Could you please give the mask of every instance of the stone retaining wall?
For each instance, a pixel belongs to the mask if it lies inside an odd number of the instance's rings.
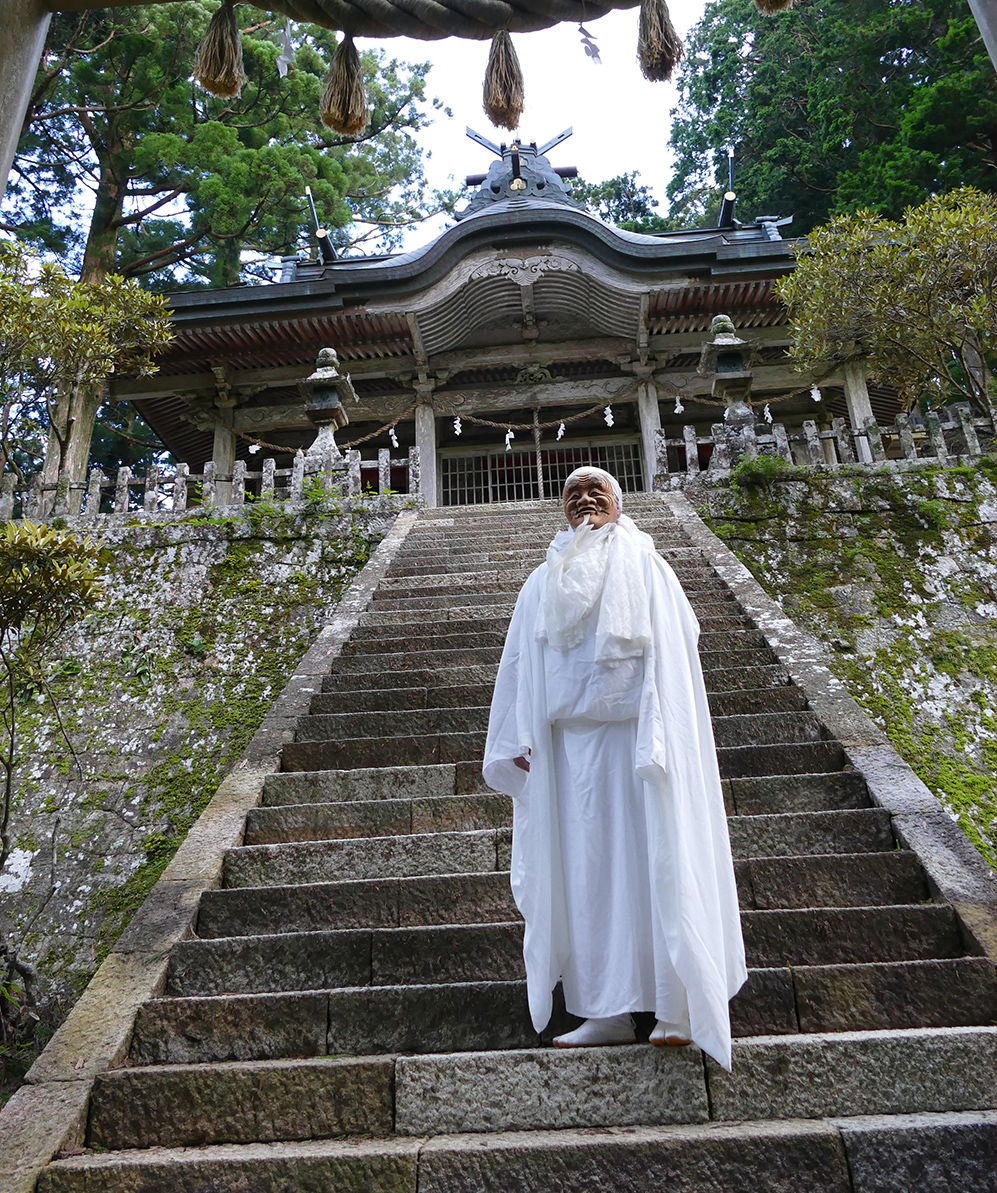
[[[995,520],[997,513],[992,462],[974,467],[902,473],[856,471],[851,475],[799,469],[779,478],[749,465],[735,471],[730,481],[702,483],[688,494],[708,523],[794,619],[830,647],[833,668],[858,702],[888,734],[892,744],[946,807],[992,866],[997,862],[997,820],[993,793],[997,754],[994,742],[994,709],[997,705],[997,650],[994,643]]]
[[[193,516],[158,515],[102,530],[101,542],[113,552],[97,610],[66,636],[51,681],[65,735],[44,695],[25,693],[13,824],[16,847],[0,879],[0,931],[9,948],[38,973],[31,985],[38,1025],[26,1007],[13,1038],[0,1042],[0,1066],[10,1081],[73,1003],[262,721],[275,698],[404,502],[386,498],[362,502],[320,503],[292,514]]]

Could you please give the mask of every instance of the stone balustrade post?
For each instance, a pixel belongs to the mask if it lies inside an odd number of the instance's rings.
[[[966,454],[971,458],[978,458],[981,454],[981,450],[978,437],[973,422],[971,410],[967,404],[958,404],[955,409],[956,417],[966,445]]]
[[[774,446],[778,457],[786,463],[792,465],[794,461],[785,426],[780,423],[773,423],[771,430]]]
[[[652,480],[652,487],[655,492],[667,491],[669,484],[668,454],[667,435],[660,427],[653,434],[654,446],[653,456],[654,462],[654,472]]]
[[[731,457],[728,440],[727,426],[723,423],[716,423],[711,425],[711,435],[714,445],[708,467],[709,472],[722,474],[729,473],[731,466]]]
[[[0,524],[12,520],[16,491],[16,477],[14,473],[10,472],[4,475],[0,484]]]
[[[158,509],[159,466],[151,464],[147,471],[144,485],[143,504],[144,512],[148,514],[155,513]]]
[[[218,495],[216,477],[216,467],[213,461],[207,461],[204,465],[201,486],[201,497],[200,504],[205,507],[212,507],[216,505]]]
[[[100,467],[96,466],[91,469],[86,494],[84,511],[88,521],[95,522],[99,516],[102,493],[102,487],[106,479]]]
[[[758,455],[758,447],[756,430],[754,424],[747,424],[740,431],[743,459],[755,459]]]
[[[296,504],[301,502],[303,498],[303,488],[305,468],[305,454],[299,448],[294,457],[292,465],[289,495],[290,502]]]
[[[917,458],[915,445],[909,419],[906,414],[901,413],[896,415],[894,425],[896,434],[899,440],[904,458],[908,460],[913,460]]]
[[[882,462],[886,460],[886,455],[879,426],[874,417],[866,420],[865,427],[868,445],[874,462]]]
[[[127,513],[129,504],[129,485],[131,477],[131,469],[125,465],[118,469],[115,483],[114,514]]]
[[[261,489],[260,495],[262,500],[271,501],[274,499],[275,491],[275,478],[276,464],[274,458],[267,457],[263,462],[262,466]]]
[[[42,475],[40,471],[33,475],[30,482],[26,505],[25,518],[36,520],[41,519],[43,507]]]
[[[243,506],[245,498],[245,482],[246,464],[244,460],[234,460],[230,496],[230,504],[234,506]]]
[[[700,470],[698,451],[698,438],[694,426],[686,424],[683,428],[683,437],[686,455],[686,474],[692,476],[697,475]]]
[[[810,465],[816,468],[824,468],[826,464],[821,446],[818,429],[815,420],[804,420],[803,429],[808,461]]]
[[[418,446],[414,446],[409,449],[408,458],[408,487],[409,495],[418,496],[422,494],[421,453]]]
[[[178,463],[175,469],[172,507],[174,512],[183,512],[187,509],[188,497],[188,489],[189,467],[186,463]]]
[[[931,445],[937,460],[941,465],[948,462],[949,454],[938,414],[934,411],[929,411],[925,417],[925,423]]]
[[[359,496],[362,488],[361,471],[361,454],[359,450],[351,449],[346,453],[347,473],[347,492],[349,496],[354,497]]]
[[[379,494],[385,494],[389,492],[391,485],[391,466],[390,449],[384,448],[378,448],[378,488]]]
[[[834,417],[832,421],[832,429],[835,434],[839,458],[842,464],[852,464],[856,462],[856,455],[853,437],[851,429],[845,419],[841,417]]]
[[[66,517],[70,511],[70,506],[69,502],[71,490],[71,481],[69,475],[66,471],[61,471],[57,480],[52,511],[52,515],[56,517]]]

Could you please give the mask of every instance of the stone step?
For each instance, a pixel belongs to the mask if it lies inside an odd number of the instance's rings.
[[[463,602],[466,595],[485,595],[517,593],[533,569],[534,566],[501,572],[422,578],[421,583],[413,583],[413,577],[384,578],[379,585],[373,599],[375,606],[385,600],[424,597],[428,599],[444,595],[448,603]],[[710,567],[683,569],[678,577],[686,593],[712,594],[718,591],[728,591],[726,585]]]
[[[339,672],[323,677],[321,691],[325,693],[408,687],[441,688],[470,684],[493,688],[498,664],[463,666],[458,664],[433,669],[415,668],[395,671],[388,675],[380,670]],[[708,692],[767,688],[790,684],[788,673],[781,664],[768,664],[761,666],[739,667],[735,666],[714,668],[703,675]]]
[[[466,874],[311,883],[277,886],[229,888],[204,892],[199,905],[197,936],[206,939],[226,936],[265,935],[277,927],[282,932],[324,931],[339,928],[410,927],[446,924],[508,922],[519,918],[505,870]],[[864,907],[925,902],[930,897],[921,866],[912,852],[895,850],[888,853],[769,858],[734,863],[741,907],[747,910],[770,910],[821,907]]]
[[[488,730],[489,705],[376,712],[313,713],[300,718],[295,739],[300,742],[343,741],[365,738],[415,738],[430,735],[460,735]],[[822,732],[819,719],[810,711],[781,711],[772,713],[749,713],[730,716],[713,716],[713,732],[718,747],[820,740]]]
[[[477,608],[464,609],[458,606],[446,610],[433,617],[432,624],[444,626],[457,632],[492,631],[505,633],[514,607],[514,601],[504,606],[489,606],[484,614]],[[428,622],[420,610],[393,612],[363,612],[352,638],[358,640],[394,629],[395,634],[402,635],[410,631],[424,632]],[[699,616],[701,630],[705,632],[744,628],[753,629],[755,624],[735,605],[725,604],[722,616]]]
[[[254,808],[248,814],[243,846],[392,836],[512,828],[512,804],[508,797],[491,793],[414,799],[384,799],[317,802]],[[889,814],[881,808],[728,817],[730,838],[735,855],[740,858],[893,851],[895,845]]]
[[[494,684],[456,685],[444,688],[393,688],[320,694],[312,698],[309,712],[313,715],[432,709],[456,709],[490,704]],[[806,696],[801,688],[785,685],[779,688],[750,689],[726,693],[713,692],[709,694],[710,709],[716,717],[779,711],[802,711],[806,705]]]
[[[432,765],[441,763],[480,762],[484,755],[485,732],[468,732],[383,739],[367,738],[290,742],[282,747],[282,767],[284,771],[342,769],[391,766]],[[803,741],[796,743],[719,747],[717,753],[721,776],[726,778],[766,774],[816,773],[843,769],[845,760],[841,743],[826,741]],[[782,714],[787,717],[801,714]]]
[[[489,666],[496,669],[501,658],[502,642],[489,646],[469,646],[453,649],[402,650],[389,653],[346,653],[339,656],[333,666],[333,674],[340,675],[377,672],[383,684],[386,677],[407,670],[434,670],[455,666]],[[715,650],[705,649],[700,651],[700,661],[704,674],[712,670],[774,665],[778,660],[769,646],[757,646],[749,649]]]
[[[268,844],[249,844],[228,850],[225,859],[225,885],[229,887],[285,885],[297,882],[324,882],[349,878],[376,878],[465,873],[508,869],[512,830],[504,827],[447,832],[397,833],[365,837],[341,836]],[[729,818],[731,845],[735,859],[763,858],[890,851],[895,847],[887,811],[871,808],[858,810]],[[327,830],[322,823],[328,804],[301,805],[300,820],[310,817],[311,832],[340,833],[342,822],[352,805],[331,805]],[[275,809],[288,817],[287,809]]]
[[[429,766],[364,768],[356,770],[335,770],[276,773],[266,776],[262,804],[266,808],[290,804],[388,800],[419,800],[466,795],[493,795],[484,785],[479,765],[472,763]],[[855,771],[724,779],[724,797],[730,813],[745,816],[869,807],[870,803],[864,779]]]
[[[528,1019],[525,981],[477,982],[440,985],[409,985],[153,999],[142,1006],[136,1020],[130,1052],[131,1064],[196,1064],[216,1061],[277,1059],[301,1056],[377,1056],[394,1053],[457,1053],[481,1050],[536,1049],[540,1041]],[[775,1043],[791,1034],[780,1024],[788,1024],[793,1013],[793,968],[782,966],[760,973],[756,996],[748,995],[740,1033],[748,1029],[747,1043],[768,1037]],[[926,980],[943,988],[930,996],[938,1006],[945,1005],[944,974]],[[551,1032],[563,1030],[572,1020],[560,1013],[552,1021]],[[880,983],[888,1006],[890,981],[882,969]],[[766,1107],[769,1116],[778,1116],[779,1110]],[[970,974],[966,979],[971,989],[976,978]],[[759,1019],[769,1031],[757,1031]],[[947,1030],[972,1031],[971,1026]]]
[[[451,1193],[487,1190],[497,1193],[586,1193],[597,1190],[675,1189],[697,1193],[737,1193],[753,1187],[771,1193],[890,1193],[894,1190],[926,1191],[926,1173],[935,1193],[992,1193],[994,1115],[986,1110],[821,1118],[635,1126],[594,1131],[563,1126],[583,1113],[590,1119],[598,1107],[613,1108],[617,1082],[607,1090],[605,1079],[614,1073],[623,1096],[618,1116],[644,1098],[644,1115],[660,1122],[677,1111],[667,1100],[676,1083],[659,1079],[668,1057],[645,1057],[642,1047],[608,1063],[604,1050],[565,1054],[562,1069],[517,1071],[527,1097],[534,1090],[543,1096],[543,1116],[561,1129],[366,1139],[318,1139],[305,1142],[227,1143],[212,1145],[87,1153],[58,1160],[43,1172],[38,1193],[205,1193],[244,1193],[248,1190],[363,1190],[367,1193]],[[245,1111],[246,1098],[233,1098],[196,1077],[155,1101],[171,1108],[162,1126],[178,1137],[196,1136],[197,1110],[231,1103],[233,1116]],[[269,1116],[261,1110],[261,1129],[278,1131],[302,1117],[283,1104]],[[868,1104],[869,1097],[858,1083],[849,1083],[847,1105]],[[907,1082],[897,1092],[893,1104],[914,1102]],[[259,1089],[273,1090],[272,1080],[261,1075]],[[242,1088],[252,1091],[252,1075]]]
[[[426,627],[422,625],[420,633],[398,633],[396,627],[385,627],[383,632],[354,635],[344,646],[340,657],[359,654],[370,655],[490,647],[503,648],[506,636],[506,628],[457,630],[441,627],[434,633],[426,633]],[[699,652],[742,650],[767,647],[766,639],[758,631],[745,628],[700,632]]]
[[[922,965],[896,973],[882,962],[906,963],[909,958],[866,955],[855,961],[856,930],[867,926],[872,909],[781,909],[777,912],[744,911],[748,965],[764,973],[749,982],[740,1012],[740,1034],[800,1030],[844,1030],[917,1024],[918,1008],[933,1000],[935,1023],[990,1023],[994,1015],[994,970],[985,958],[962,958],[944,948],[951,942],[939,926],[938,908],[910,905],[885,909],[884,914],[903,925],[919,963],[937,959],[931,948],[942,948],[941,957],[965,962],[962,968]],[[179,998],[370,987],[439,986],[524,980],[522,922],[345,929],[189,940],[178,943],[171,953],[165,995]],[[802,926],[802,936],[781,943],[789,955],[775,964],[767,954],[755,956],[749,940],[754,923],[759,921],[767,945],[772,932],[770,920],[782,916],[784,932]],[[806,1010],[793,1010],[790,1023],[780,1008],[792,1002],[791,967],[817,967],[821,972],[808,979]],[[910,993],[908,986],[934,982],[940,987],[934,995]],[[835,965],[844,965],[848,974],[829,974]],[[879,966],[872,977],[864,971],[871,964]],[[874,1011],[881,1002],[888,1010]]]
[[[400,553],[385,574],[390,578],[402,578],[416,576],[440,576],[460,574],[467,575],[485,573],[499,569],[523,568],[541,562],[544,557],[543,551],[532,546],[526,550],[510,549],[486,551],[463,550],[441,547],[435,550],[418,548]],[[705,566],[702,553],[698,548],[682,544],[677,540],[658,542],[658,551],[673,567],[678,564]]]
[[[382,593],[379,587],[368,606],[368,611],[388,611],[419,610],[434,614],[436,610],[442,608],[500,605],[508,605],[513,602],[519,590],[519,586],[514,585],[506,588],[495,587],[495,591],[481,592],[467,589],[447,594],[402,596]],[[718,584],[703,588],[692,584],[683,586],[695,612],[715,606],[736,605],[733,593]]]

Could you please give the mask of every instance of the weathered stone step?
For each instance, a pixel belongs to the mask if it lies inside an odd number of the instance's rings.
[[[351,769],[369,767],[431,765],[442,763],[480,762],[484,755],[485,732],[468,732],[384,739],[368,738],[290,742],[282,747],[282,771],[304,770]],[[717,753],[721,776],[725,778],[767,774],[780,775],[840,770],[846,761],[840,742],[804,740],[796,743],[719,747]],[[787,717],[801,714],[782,714]]]
[[[506,632],[515,602],[510,602],[504,606],[488,606],[484,614],[480,609],[456,607],[443,611],[432,618],[432,624],[443,626],[455,632]],[[388,612],[364,612],[352,637],[359,640],[386,632],[393,626],[395,634],[401,636],[411,631],[425,633],[428,620],[420,610]],[[701,629],[705,632],[744,628],[753,629],[755,624],[737,606],[725,602],[723,615],[698,617]]]
[[[446,989],[458,983],[523,981],[521,922],[393,928],[348,929],[191,940],[178,943],[171,955],[165,994],[171,998],[410,986],[437,986]],[[984,958],[953,957],[940,961],[929,955],[918,960],[866,958],[861,964],[837,956],[853,946],[854,929],[845,916],[860,923],[868,917],[868,909],[851,909],[829,922],[842,939],[825,938],[813,916],[807,921],[808,939],[787,942],[792,955],[780,966],[764,966],[748,951],[753,976],[736,1001],[737,1035],[790,1031],[869,1030],[877,1027],[993,1023],[995,1006],[994,966]],[[915,947],[923,949],[927,938],[923,924]],[[762,913],[742,912],[748,926]],[[787,927],[793,927],[800,918],[787,911]],[[805,952],[813,955],[799,963],[794,956]],[[794,986],[794,970],[802,973]]]
[[[580,1050],[582,1055],[546,1049],[500,1055],[422,1056],[399,1058],[396,1067],[396,1129],[399,1133],[490,1132],[521,1129],[537,1130],[590,1124],[591,1111],[582,1119],[577,1100],[597,1097],[603,1124],[610,1126],[696,1113],[722,1121],[846,1115],[985,1109],[993,1105],[993,1029],[972,1027],[920,1029],[745,1039],[735,1043],[732,1075],[707,1059],[708,1110],[700,1099],[705,1095],[693,1070],[694,1053],[663,1048],[656,1056],[646,1048]],[[675,1172],[675,1184],[650,1185],[646,1168],[640,1181],[623,1186],[607,1172],[607,1188],[763,1189],[771,1191],[770,1174],[782,1168],[762,1153],[755,1177],[739,1185],[689,1184]],[[819,1177],[817,1183],[796,1183],[796,1190],[828,1188]],[[836,1157],[843,1179],[832,1188],[851,1190],[840,1159]],[[974,1070],[963,1085],[959,1074],[968,1066]],[[794,1175],[811,1171],[812,1157]]]
[[[476,629],[454,629],[442,626],[434,633],[427,633],[424,625],[421,633],[399,633],[395,627],[386,627],[380,632],[354,635],[344,646],[340,657],[358,655],[395,654],[405,652],[475,649],[482,647],[495,647],[501,650],[506,638],[506,628]],[[763,635],[755,630],[744,628],[700,632],[699,652],[742,650],[766,647],[767,643]]]
[[[397,670],[388,674],[383,670],[335,672],[323,678],[321,688],[322,693],[379,690],[385,688],[419,687],[435,689],[471,684],[493,689],[498,663],[472,666],[457,664],[435,668],[417,668]],[[767,664],[762,666],[739,667],[735,666],[713,668],[703,675],[708,692],[766,688],[786,685],[790,682],[788,672],[781,664]]]
[[[512,820],[511,800],[503,795],[491,793],[421,799],[383,799],[261,807],[250,810],[247,818],[244,845],[252,845],[350,838],[488,829],[511,826]]]
[[[519,919],[506,870],[478,873],[210,890],[201,895],[196,932],[200,938],[271,934],[275,929],[288,933],[352,928],[411,927],[445,924],[508,922]],[[735,862],[735,872],[741,905],[744,910],[772,910],[817,907],[864,907],[925,902],[929,896],[924,873],[912,852],[895,850],[888,853],[817,855],[800,858],[782,857]]]
[[[85,1146],[94,1149],[198,1148],[217,1143],[270,1143],[282,1140],[321,1139],[347,1135],[386,1136],[394,1132],[394,1058],[321,1058],[122,1068],[99,1074],[92,1091]]]
[[[543,561],[545,550],[532,546],[525,550],[510,550],[481,551],[440,548],[436,550],[415,549],[401,552],[386,572],[387,578],[401,578],[417,576],[445,576],[459,574],[467,575],[513,569],[531,568]],[[702,553],[698,548],[681,544],[676,540],[657,543],[658,553],[672,565],[687,564],[705,566]]]
[[[518,592],[533,569],[532,567],[512,570],[462,575],[458,574],[422,578],[421,583],[413,583],[414,577],[385,577],[378,587],[372,602],[378,606],[383,600],[419,597],[432,598],[446,593],[447,603],[463,602],[467,594],[479,595]],[[725,582],[709,567],[692,568],[676,565],[676,573],[685,592],[712,593],[719,591],[728,591]]]
[[[201,898],[196,929],[201,939],[245,935],[264,935],[278,927],[283,932],[309,932],[335,929],[470,924],[511,921],[518,918],[506,870],[422,877],[361,880],[205,891]]]
[[[319,694],[312,699],[309,712],[313,715],[472,707],[490,704],[494,684],[458,685],[445,688],[392,688]],[[806,705],[806,696],[801,688],[785,685],[778,688],[751,689],[726,693],[709,693],[710,709],[716,717],[780,711],[802,711]]]
[[[514,584],[505,588],[495,585],[495,591],[477,591],[467,588],[447,594],[401,596],[396,594],[382,594],[380,587],[373,597],[368,607],[369,611],[385,611],[422,610],[428,612],[442,608],[499,605],[508,605],[518,595],[519,585]],[[692,582],[682,585],[696,613],[702,608],[735,604],[734,594],[719,582],[702,587]]]
[[[318,839],[236,847],[226,852],[225,883],[227,887],[283,885],[299,882],[321,882],[349,878],[371,878],[466,873],[509,868],[511,828],[488,828],[452,832],[396,833],[366,837],[335,835]],[[885,851],[894,848],[889,816],[883,809],[868,808],[848,811],[787,814],[729,818],[732,851],[737,859]],[[341,834],[343,820],[354,805],[303,804],[300,817],[309,817],[311,832]],[[325,808],[333,808],[324,828]]]
[[[824,1119],[657,1125],[593,1131],[562,1126],[579,1113],[585,1091],[597,1089],[591,1109],[602,1102],[608,1058],[600,1054],[567,1054],[571,1069],[518,1073],[527,1088],[544,1092],[546,1115],[562,1129],[363,1140],[321,1139],[304,1143],[283,1142],[91,1153],[55,1161],[41,1176],[38,1193],[205,1193],[243,1193],[247,1190],[362,1190],[366,1193],[451,1193],[487,1190],[497,1193],[587,1193],[591,1190],[681,1189],[696,1193],[737,1193],[755,1187],[770,1193],[885,1193],[914,1189],[927,1172],[936,1181],[934,1193],[992,1193],[994,1117],[988,1110]],[[612,1065],[625,1098],[617,1104],[622,1115],[643,1096],[646,1115],[664,1120],[674,1083],[660,1080],[659,1060],[645,1058],[645,1049],[631,1049],[626,1064],[616,1055]],[[196,1119],[196,1100],[187,1115],[175,1110],[167,1125],[176,1132]],[[849,1085],[848,1106],[868,1104],[866,1090]],[[603,1099],[611,1105],[616,1083]]]
[[[333,803],[345,801],[419,800],[466,795],[492,794],[483,783],[480,767],[472,762],[431,766],[388,767],[276,773],[266,777],[262,802],[263,807],[308,803]],[[869,807],[870,801],[863,777],[854,770],[828,773],[780,775],[723,780],[724,796],[730,814],[745,816]]]
[[[296,732],[298,742],[343,741],[365,738],[413,738],[436,734],[442,736],[487,731],[489,706],[476,706],[376,712],[314,713],[300,718]],[[718,746],[727,746],[821,740],[822,729],[819,720],[811,711],[781,711],[773,713],[752,713],[713,717],[713,732]]]
[[[725,797],[731,811],[742,816],[798,811],[827,811],[871,806],[864,777],[856,771],[840,771],[835,773],[773,775],[762,777],[751,776],[724,780]],[[274,775],[274,782],[280,781]]]
[[[539,1041],[529,1019],[524,982],[478,982],[437,986],[364,987],[347,989],[155,999],[140,1007],[133,1033],[130,1057],[133,1064],[187,1064],[229,1060],[254,1060],[327,1055],[382,1055],[397,1052],[454,1052],[535,1047]]]
[[[383,679],[388,675],[407,670],[432,670],[454,666],[489,666],[497,668],[502,652],[502,642],[489,646],[469,646],[447,649],[404,650],[387,653],[358,652],[342,654],[335,662],[333,674],[341,675],[375,671]],[[774,653],[769,646],[756,646],[749,649],[714,650],[700,649],[700,660],[704,673],[712,670],[756,666],[770,666],[778,662]]]
[[[85,1140],[89,1148],[202,1147],[207,1144],[325,1138],[337,1135],[390,1135],[394,1128],[394,1058],[318,1058],[123,1068],[102,1074],[95,1082]],[[968,1016],[988,1013],[987,998],[992,1004],[993,970],[984,960],[975,958],[954,961],[796,969],[778,975],[793,984],[792,995],[807,1024],[791,1034],[877,1030],[869,1027],[821,1028],[825,1015],[811,1015],[811,1006],[842,983],[859,985],[866,997],[861,1010],[890,1021],[878,1030],[912,1026],[905,1021],[918,1012],[925,1020],[919,1027],[975,1026],[979,1023]],[[639,1053],[615,1052],[612,1059],[629,1071],[632,1057],[645,1072],[650,1064],[666,1079],[688,1068],[695,1049],[663,1053],[664,1060],[649,1059]]]

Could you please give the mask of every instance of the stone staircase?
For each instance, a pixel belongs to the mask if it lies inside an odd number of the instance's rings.
[[[992,1189],[994,970],[989,960],[969,954],[953,908],[933,901],[916,855],[897,847],[888,812],[877,807],[764,639],[664,505],[647,497],[627,505],[674,567],[701,621],[701,648],[730,820],[750,979],[731,1007],[735,1043],[732,1075],[695,1049],[618,1048],[563,1052],[543,1046],[549,1034],[575,1023],[560,1008],[542,1041],[527,1017],[520,922],[508,886],[510,802],[482,787],[480,768],[492,684],[515,594],[563,520],[554,505],[427,511],[420,515],[306,716],[246,824],[244,845],[227,853],[223,887],[202,895],[195,937],[173,947],[165,992],[138,1012],[128,1065],[99,1075],[90,1102],[85,1153],[52,1162],[37,1185],[45,1193],[266,1190],[434,1191],[643,1190],[871,1193]]]

